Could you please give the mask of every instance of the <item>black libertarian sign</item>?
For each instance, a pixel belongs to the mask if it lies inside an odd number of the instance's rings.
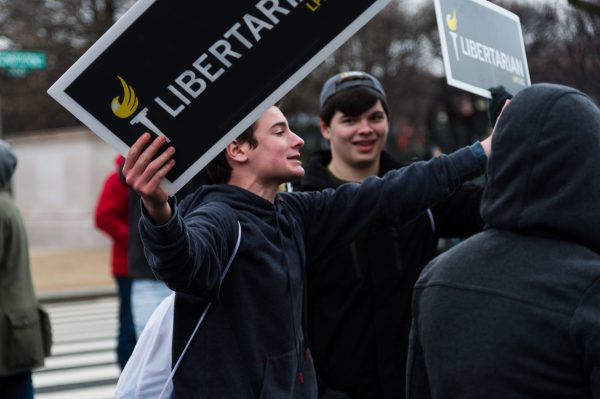
[[[176,149],[176,165],[164,187],[171,194],[176,192],[270,106],[282,97],[329,55],[387,4],[391,0],[269,0],[247,1],[140,0],[49,89],[49,94],[68,109],[94,132],[125,155],[131,145],[145,130],[165,136]]]

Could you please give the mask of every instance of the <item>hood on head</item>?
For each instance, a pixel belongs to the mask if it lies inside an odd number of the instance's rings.
[[[0,140],[0,189],[4,189],[10,181],[13,175],[16,168],[17,161],[16,157],[11,148],[9,144],[3,140]]]
[[[491,227],[552,237],[563,237],[587,246],[600,253],[600,111],[590,98],[581,92],[569,87],[551,84],[536,84],[519,92],[505,109],[499,120],[493,137],[492,152],[488,162],[488,181],[482,200],[481,210],[483,219]]]

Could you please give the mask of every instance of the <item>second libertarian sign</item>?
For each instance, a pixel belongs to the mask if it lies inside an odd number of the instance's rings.
[[[489,88],[502,84],[512,95],[530,85],[530,79],[520,23],[518,16],[485,0],[435,0],[436,15],[441,42],[447,79],[449,84],[485,97],[490,98]]]
[[[190,179],[231,141],[260,116],[262,112],[279,99],[387,4],[391,0],[258,0],[199,1],[179,0],[139,0],[48,92],[96,133],[124,154],[137,138],[146,131],[166,136],[177,150],[175,168],[167,177],[166,189],[173,194]]]

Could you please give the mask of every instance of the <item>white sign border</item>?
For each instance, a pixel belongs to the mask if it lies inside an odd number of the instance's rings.
[[[280,99],[293,88],[339,47],[393,0],[376,0],[373,4],[283,83],[198,159],[175,180],[171,181],[164,179],[161,185],[169,195],[173,195],[180,189],[225,148],[227,144],[239,136],[245,128],[258,119],[263,112]],[[130,147],[65,92],[66,88],[98,58],[113,42],[157,0],[138,0],[111,28],[80,57],[48,90],[48,94],[68,110],[97,135],[125,157]]]

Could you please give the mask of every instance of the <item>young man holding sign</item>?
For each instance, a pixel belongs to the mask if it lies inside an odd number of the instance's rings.
[[[272,398],[276,397],[317,398],[315,373],[306,339],[305,292],[305,266],[353,241],[357,235],[385,222],[401,226],[455,191],[461,183],[482,174],[491,148],[491,137],[451,154],[392,171],[381,178],[371,177],[358,184],[345,184],[335,190],[307,193],[277,193],[280,183],[299,179],[305,174],[299,155],[304,141],[291,131],[286,119],[277,107],[269,107],[245,133],[230,143],[210,167],[219,184],[202,187],[177,205],[159,185],[173,165],[175,151],[171,146],[158,155],[166,140],[161,135],[152,141],[149,134],[142,135],[130,149],[124,169],[127,181],[141,196],[144,210],[140,228],[148,259],[156,275],[175,291],[213,304],[174,377],[175,397],[242,398]],[[201,313],[201,306],[191,313],[179,313],[176,306],[174,330],[173,357],[177,358],[191,331],[185,331]],[[238,234],[238,221],[242,230],[241,244],[223,284],[219,283],[222,272],[234,249]]]

